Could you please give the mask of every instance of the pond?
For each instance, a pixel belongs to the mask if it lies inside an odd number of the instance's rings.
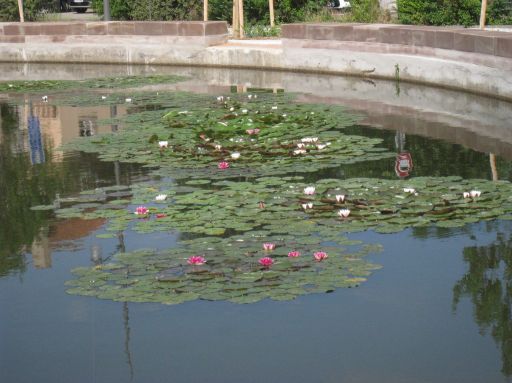
[[[271,72],[155,67],[3,65],[0,81],[0,364],[3,380],[11,382],[55,381],[92,382],[503,382],[512,377],[512,324],[510,279],[512,256],[512,136],[509,126],[512,110],[507,102],[452,91],[363,79]]]

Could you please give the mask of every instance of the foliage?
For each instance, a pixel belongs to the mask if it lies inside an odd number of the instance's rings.
[[[151,21],[162,20],[202,20],[202,3],[194,0],[135,0],[132,2],[127,2],[120,0],[110,0],[110,12],[113,20],[147,20]],[[103,0],[93,0],[92,7],[99,14],[103,14]]]
[[[508,0],[492,0],[489,5],[488,14],[487,12],[488,23],[492,25],[503,25],[512,24],[512,1]]]
[[[398,17],[400,22],[406,24],[435,25],[459,25],[470,26],[478,23],[480,12],[480,0],[397,0]]]
[[[280,36],[281,28],[278,26],[271,27],[266,25],[261,25],[255,24],[257,25],[249,25],[245,26],[244,32],[246,37],[276,37]]]
[[[351,8],[350,17],[351,21],[355,22],[366,23],[373,23],[378,22],[381,16],[381,12],[380,5],[378,0],[350,0]]]
[[[24,0],[23,3],[25,21],[36,21],[42,12],[49,10],[54,10],[58,9],[58,2],[54,0]],[[17,0],[0,0],[0,21],[6,22],[11,21],[18,21],[20,20]]]

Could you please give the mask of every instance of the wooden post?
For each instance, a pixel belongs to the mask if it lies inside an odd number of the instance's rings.
[[[238,38],[240,37],[239,24],[239,11],[238,0],[233,0],[233,20],[232,24],[233,32],[233,36],[234,38]]]
[[[239,19],[239,32],[240,38],[243,38],[244,36],[244,17],[243,4],[243,0],[238,0],[239,12],[238,11]]]
[[[204,21],[208,21],[208,0],[203,0],[203,19]]]
[[[485,29],[486,12],[487,4],[487,0],[482,0],[481,6],[480,23],[480,29]]]
[[[275,26],[274,17],[274,4],[273,0],[269,0],[269,4],[270,22],[270,26],[273,27]]]
[[[23,5],[22,0],[18,0],[18,6],[19,10],[20,22],[24,22],[24,20]]]
[[[491,153],[489,155],[490,163],[492,178],[493,181],[498,181],[499,178],[497,169],[496,164],[496,158],[495,154]]]

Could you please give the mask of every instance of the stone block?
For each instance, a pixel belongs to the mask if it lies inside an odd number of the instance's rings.
[[[178,25],[178,35],[181,36],[204,36],[205,34],[205,26],[203,22],[179,22]]]
[[[501,37],[496,37],[496,55],[499,56],[503,57],[512,58],[512,36],[503,36]]]
[[[306,29],[307,25],[305,24],[284,24],[281,28],[281,34],[282,38],[295,39],[306,39],[306,33],[307,33]]]
[[[475,49],[474,44],[475,46],[474,36],[470,34],[458,33],[454,33],[453,36],[453,49],[455,50],[467,52],[474,52]]]
[[[454,47],[454,32],[449,30],[437,30],[435,33],[435,48],[446,49],[453,49]]]
[[[379,30],[378,41],[382,43],[393,44],[408,45],[412,44],[412,33],[411,29],[399,27],[384,27]]]
[[[108,33],[108,26],[106,23],[102,22],[90,22],[85,24],[86,34],[89,35],[107,35]]]
[[[162,35],[163,31],[163,23],[158,21],[154,22],[148,21],[144,21],[140,22],[134,22],[134,34],[139,35]]]
[[[129,22],[123,21],[121,22],[108,22],[107,31],[108,35],[131,35],[135,34],[135,26],[134,22]]]
[[[206,22],[205,25],[205,35],[226,35],[228,34],[227,23],[223,21],[215,21],[211,22]]]
[[[162,27],[162,34],[166,36],[177,36],[178,34],[178,22],[163,22]]]

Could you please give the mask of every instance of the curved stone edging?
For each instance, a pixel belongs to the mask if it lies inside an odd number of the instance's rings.
[[[350,75],[371,78],[380,78],[421,83],[474,92],[512,101],[512,33],[464,29],[385,25],[345,24],[296,24],[282,25],[282,42],[248,41],[228,42],[226,22],[113,22],[69,23],[0,23],[0,62],[39,62],[177,65],[265,69]]]

